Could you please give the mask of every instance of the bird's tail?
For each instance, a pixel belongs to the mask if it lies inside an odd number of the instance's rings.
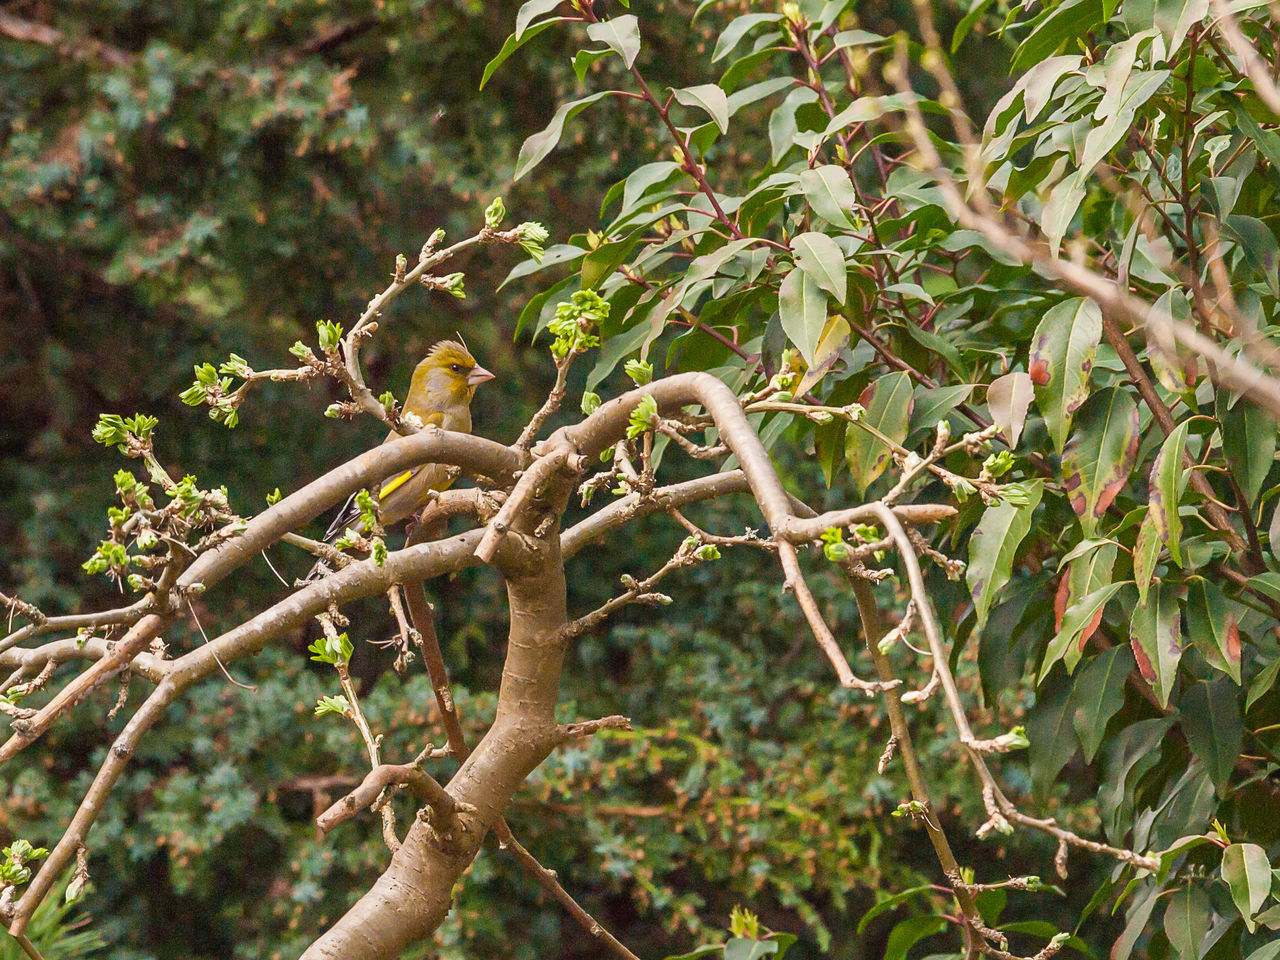
[[[356,494],[352,494],[331,522],[323,538],[324,542],[331,544],[349,528],[354,529],[358,532],[363,532],[363,525],[360,520],[360,510],[356,503]],[[318,560],[305,577],[301,578],[297,583],[305,584],[317,581],[333,572],[333,567],[323,558]]]

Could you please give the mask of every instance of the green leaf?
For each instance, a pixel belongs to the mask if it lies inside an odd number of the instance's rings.
[[[1200,577],[1192,583],[1188,591],[1187,610],[1188,640],[1197,645],[1211,665],[1227,674],[1238,686],[1241,682],[1241,646],[1236,618],[1230,611],[1221,589],[1215,584]]]
[[[551,121],[545,129],[527,138],[520,149],[513,178],[518,181],[533,168],[554,149],[562,136],[565,123],[591,104],[609,95],[609,91],[602,91],[584,98],[562,104],[555,113]]]
[[[1041,684],[1036,693],[1036,700],[1027,717],[1027,736],[1030,742],[1030,763],[1033,791],[1042,804],[1062,767],[1071,759],[1077,748],[1077,738],[1073,728],[1072,685],[1064,673],[1054,673],[1048,682]]]
[[[1248,503],[1255,504],[1274,461],[1277,445],[1277,423],[1259,407],[1242,400],[1230,409],[1222,409],[1225,404],[1219,405],[1218,416],[1221,427],[1223,451]]]
[[[1151,914],[1158,900],[1161,887],[1148,883],[1139,895],[1135,897],[1126,913],[1126,926],[1113,944],[1109,956],[1109,960],[1128,960],[1138,939],[1144,932]]]
[[[1145,603],[1161,547],[1160,538],[1149,510],[1144,517],[1135,541],[1133,556],[1134,574],[1135,583],[1139,594],[1139,603]]]
[[[1251,933],[1254,929],[1253,916],[1265,901],[1271,889],[1272,877],[1266,854],[1262,847],[1251,843],[1236,843],[1227,847],[1223,854],[1221,869],[1221,875],[1230,888],[1234,903],[1244,919],[1245,925]]]
[[[1271,942],[1264,945],[1251,952],[1245,960],[1277,960],[1280,956],[1280,939],[1276,939]]]
[[[1273,168],[1280,169],[1280,136],[1273,131],[1262,129],[1240,104],[1235,104],[1233,112],[1240,130],[1256,144],[1259,150],[1271,164]]]
[[[1166,907],[1163,923],[1164,931],[1177,957],[1187,960],[1200,960],[1199,946],[1210,926],[1210,903],[1207,895],[1199,886],[1187,886],[1174,893]]]
[[[1242,746],[1243,727],[1237,696],[1239,688],[1228,678],[1220,677],[1214,681],[1194,683],[1181,697],[1180,704],[1182,728],[1193,751],[1204,761],[1206,769],[1220,796],[1225,796],[1225,791]]]
[[[801,268],[791,270],[783,280],[779,294],[779,312],[782,328],[791,344],[796,346],[807,364],[813,364],[817,346],[826,320],[827,295],[812,276]]]
[[[932,429],[959,405],[965,402],[975,386],[971,384],[959,384],[933,388],[917,387],[914,393],[914,405],[909,428],[908,437],[919,429]]]
[[[930,894],[933,886],[926,884],[911,888],[889,896],[873,905],[859,920],[856,930],[857,935],[861,935],[870,921],[885,912],[894,909],[913,897]]]
[[[1246,699],[1245,710],[1248,711],[1258,699],[1268,693],[1276,686],[1277,680],[1280,676],[1280,657],[1270,663],[1259,672],[1251,683]]]
[[[1073,710],[1072,721],[1082,747],[1085,761],[1091,764],[1103,740],[1107,724],[1123,704],[1126,678],[1136,665],[1129,647],[1117,646],[1104,651],[1087,662],[1076,675],[1072,695]]]
[[[1162,542],[1167,545],[1175,562],[1181,565],[1180,539],[1182,526],[1178,510],[1178,505],[1184,486],[1183,460],[1189,423],[1185,421],[1175,428],[1164,441],[1151,469],[1149,511],[1152,523]]]
[[[1221,222],[1222,234],[1239,245],[1246,261],[1267,283],[1273,294],[1280,295],[1280,247],[1271,231],[1263,221],[1255,217],[1238,214],[1230,214]]]
[[[884,443],[862,428],[860,424],[868,425],[898,444],[906,438],[912,404],[912,386],[908,374],[898,372],[879,378],[864,391],[858,402],[865,408],[861,420],[850,425],[846,433],[845,456],[855,487],[862,493],[882,474],[891,460],[891,451]]]
[[[733,938],[725,944],[723,956],[725,960],[759,960],[764,957],[774,955],[778,950],[778,944],[773,942],[742,938]]]
[[[571,61],[574,72],[579,82],[584,82],[587,72],[594,63],[610,55],[614,51],[607,49],[595,50],[586,49],[576,52]]]
[[[914,97],[907,95],[894,94],[892,95],[859,97],[830,119],[822,134],[823,139],[830,137],[835,133],[850,126],[875,120],[890,112],[901,109]]]
[[[1176,586],[1169,584],[1162,584],[1148,594],[1147,601],[1134,608],[1130,626],[1130,641],[1140,673],[1154,687],[1161,709],[1167,706],[1183,651],[1181,640],[1180,615]]]
[[[795,145],[795,136],[798,130],[796,115],[801,106],[817,102],[818,97],[815,91],[806,86],[802,86],[790,91],[781,104],[770,113],[768,128],[772,163],[777,164]]]
[[[1081,648],[1091,632],[1090,627],[1095,626],[1105,605],[1123,585],[1122,583],[1109,583],[1081,597],[1065,611],[1059,631],[1047,646],[1045,656],[1038,677],[1038,683],[1043,680],[1057,661],[1065,658],[1070,671],[1078,661],[1082,653]]]
[[[549,13],[561,4],[562,0],[526,0],[517,13],[515,32],[513,36],[518,40],[524,37],[532,22],[539,17]]]
[[[674,98],[683,105],[702,109],[713,119],[722,134],[727,134],[729,119],[729,109],[727,97],[723,90],[715,84],[702,84],[690,87],[673,89]]]
[[[1110,14],[1105,11],[1103,0],[1067,0],[1036,19],[1034,29],[1019,46],[1011,64],[1012,73],[1019,74],[1052,54],[1069,39],[1082,36],[1100,24]]]
[[[1133,73],[1124,84],[1122,94],[1112,113],[1091,126],[1086,137],[1080,160],[1080,171],[1082,175],[1088,174],[1130,131],[1136,111],[1154,96],[1171,74],[1167,69]]]
[[[1042,496],[1043,483],[1040,479],[1023,484],[1028,501],[1019,507],[1005,501],[986,508],[970,539],[969,560],[966,577],[974,602],[978,629],[984,625],[994,598],[1009,579],[1018,548],[1030,528],[1032,515]]]
[[[925,915],[907,918],[896,925],[891,931],[885,945],[883,956],[883,960],[905,960],[908,951],[920,940],[946,929],[948,922],[944,917],[933,915]]]
[[[1127,482],[1137,458],[1140,439],[1138,410],[1130,394],[1118,388],[1109,388],[1093,394],[1080,410],[1070,439],[1063,450],[1061,466],[1064,490],[1073,509],[1081,519],[1086,536],[1092,535],[1097,522]]]
[[[993,380],[987,390],[987,403],[992,420],[1004,435],[1011,449],[1016,448],[1033,394],[1033,385],[1029,375],[1020,371],[1015,371]]]
[[[740,16],[730,22],[720,34],[712,55],[711,62],[717,62],[732,53],[749,31],[763,23],[775,23],[783,19],[780,13],[756,13]]]
[[[797,266],[813,279],[821,288],[833,296],[837,304],[844,304],[847,298],[847,274],[843,254],[832,238],[821,232],[805,232],[793,238],[791,244]]]
[[[634,15],[629,14],[588,25],[587,35],[591,40],[604,43],[621,57],[626,67],[631,68],[640,49],[641,41],[638,25],[638,18]]]
[[[1028,362],[1028,373],[1036,389],[1037,403],[1044,417],[1056,449],[1061,451],[1068,435],[1073,415],[1088,397],[1089,376],[1095,352],[1102,335],[1101,311],[1093,301],[1085,299],[1071,299],[1058,304],[1047,311],[1034,331]]]
[[[800,185],[807,202],[812,210],[825,221],[838,228],[851,229],[853,225],[847,213],[856,206],[856,195],[847,171],[842,167],[835,165],[824,165],[802,172],[800,176]]]
[[[628,176],[624,182],[622,194],[622,206],[618,213],[619,218],[631,213],[650,189],[656,185],[663,183],[681,170],[680,166],[672,161],[657,161],[640,166]]]
[[[508,37],[499,52],[485,67],[479,87],[482,91],[494,73],[516,50],[548,28],[558,23],[564,22],[571,18],[557,17],[542,22],[530,28],[522,34],[513,34]]]
[[[995,0],[976,0],[962,18],[954,30],[950,48],[950,53],[955,54],[964,39],[971,31],[973,27]]]

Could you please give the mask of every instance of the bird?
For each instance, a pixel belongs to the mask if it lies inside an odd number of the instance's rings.
[[[451,340],[442,340],[433,345],[414,371],[402,413],[416,417],[424,426],[433,424],[451,432],[470,433],[472,426],[470,404],[479,385],[494,378],[494,374],[478,364],[463,342]],[[452,472],[445,464],[426,463],[384,479],[377,490],[378,522],[388,526],[411,516],[424,505],[431,492],[447,489],[452,482]],[[325,542],[331,542],[349,528],[365,533],[354,493],[335,517],[325,534]],[[313,581],[332,571],[322,560],[314,566],[303,582]],[[382,442],[386,443],[401,437],[393,429]]]

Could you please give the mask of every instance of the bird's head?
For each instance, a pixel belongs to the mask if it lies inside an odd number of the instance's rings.
[[[440,409],[459,404],[468,406],[479,384],[494,378],[493,374],[478,364],[464,345],[457,341],[444,340],[436,343],[415,369],[409,394],[427,398],[433,408]]]

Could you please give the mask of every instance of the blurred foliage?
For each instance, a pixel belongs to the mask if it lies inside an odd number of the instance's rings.
[[[1137,408],[1118,357],[1096,337],[1086,310],[950,221],[928,176],[900,163],[902,139],[877,139],[891,167],[836,151],[821,105],[789,85],[807,70],[776,17],[734,27],[749,4],[721,4],[691,21],[691,4],[638,5],[641,68],[653,90],[684,89],[672,108],[743,234],[775,245],[728,249],[710,209],[689,213],[689,185],[655,112],[606,99],[569,122],[540,166],[520,147],[565,103],[629,80],[618,56],[569,61],[586,41],[580,24],[546,29],[476,88],[511,27],[512,11],[474,2],[307,3],[21,5],[14,13],[60,30],[57,42],[0,41],[0,584],[51,613],[112,603],[113,593],[82,578],[119,462],[90,448],[98,412],[158,414],[157,455],[172,473],[224,485],[242,514],[375,443],[380,431],[320,419],[336,389],[266,385],[231,433],[178,402],[192,367],[236,353],[270,367],[321,318],[348,322],[436,226],[463,237],[500,193],[513,220],[547,221],[553,293],[530,262],[496,290],[517,255],[490,248],[466,262],[468,299],[413,293],[395,303],[365,358],[374,389],[400,389],[428,342],[459,329],[497,379],[475,405],[477,433],[509,440],[553,380],[546,354],[510,336],[550,324],[557,303],[581,286],[612,301],[596,368],[575,371],[569,394],[624,387],[623,361],[641,354],[661,372],[710,368],[737,386],[764,380],[723,339],[779,368],[788,345],[824,376],[804,385],[832,407],[857,401],[919,451],[942,416],[963,432],[962,401],[995,419],[989,385],[1036,362],[1083,374],[1084,408],[1040,391],[1004,470],[1038,499],[989,506],[933,480],[912,496],[963,507],[934,544],[993,576],[967,585],[927,569],[976,727],[1028,726],[1033,749],[998,762],[1007,791],[1083,834],[1154,851],[1220,817],[1230,837],[1275,851],[1274,726],[1276,649],[1266,609],[1220,579],[1224,542],[1202,519],[1203,497],[1171,481],[1187,515],[1185,555],[1165,528],[1147,577],[1169,602],[1150,624],[1228,603],[1248,655],[1234,674],[1210,632],[1160,685],[1169,713],[1107,681],[1127,672],[1134,569],[1163,438],[1143,414],[1140,449],[1111,484],[1120,515],[1086,520],[1055,484],[1036,485],[1035,455],[1061,481],[1073,436],[1113,468],[1127,456],[1098,400]],[[954,909],[920,830],[890,814],[907,794],[896,767],[876,773],[889,729],[878,703],[836,689],[769,557],[740,550],[682,573],[662,614],[632,609],[575,644],[562,689],[565,720],[625,712],[636,727],[556,752],[532,777],[509,812],[515,833],[622,940],[645,956],[717,940],[733,906],[748,903],[768,928],[800,935],[787,957],[877,957],[914,936],[926,949],[955,947],[937,917]],[[82,902],[111,959],[293,956],[370,884],[388,858],[371,816],[318,840],[312,818],[360,775],[364,752],[353,727],[312,707],[338,689],[298,635],[196,689],[146,738],[90,837],[93,888]],[[1098,66],[1130,42],[1150,98],[1107,117],[1119,137],[1102,152],[1142,192],[1163,188],[1120,135],[1134,125],[1194,189],[1243,236],[1229,262],[1236,297],[1269,334],[1277,298],[1271,250],[1275,136],[1248,90],[1206,47],[1152,49],[1141,14],[1066,1],[1028,12],[1000,2],[939,11],[948,38],[959,25],[955,70],[975,118],[991,111],[987,171],[1026,218],[1120,255],[1150,300],[1180,288],[1123,203],[1078,160],[1106,88]],[[1219,953],[1249,945],[1215,846],[1202,844],[1109,913],[1133,874],[1074,852],[1066,894],[984,894],[983,914],[1022,935],[1074,928],[1101,954],[1126,922],[1149,957],[1169,956],[1175,902],[1195,924],[1213,918]],[[447,923],[419,955],[581,958],[596,950],[492,843],[472,866]],[[0,838],[55,842],[124,716],[103,722],[113,691],[100,695],[21,759],[0,807]],[[1035,835],[969,840],[983,806],[936,697],[913,714],[940,821],[982,881],[1045,871],[1056,845]],[[479,569],[431,586],[462,719],[474,740],[491,717],[506,616],[499,579]],[[761,423],[789,485],[844,505],[888,489],[887,457],[843,422],[815,425],[774,417]],[[1207,419],[1182,434],[1198,457],[1244,471],[1252,521],[1274,497],[1274,458],[1248,458],[1274,429],[1145,355],[1173,378],[1162,395]],[[438,732],[424,675],[398,681],[383,650],[359,642],[351,667],[387,758],[412,757]],[[803,3],[807,42],[826,54],[840,29],[872,84],[896,30],[915,23],[907,5]],[[627,549],[597,550],[570,562],[570,605],[581,613],[609,598],[620,574],[646,575],[685,535],[657,518],[628,533]],[[1044,652],[1060,630],[1046,599],[1069,564],[1067,602],[1115,585],[1099,628],[1118,645],[1084,659],[1070,679]],[[212,636],[283,590],[264,562],[227,608],[195,604],[199,625]],[[1054,119],[1038,120],[1005,73],[1028,70],[1080,39],[1089,53],[1037,92]],[[833,170],[849,169],[881,215],[878,238],[822,198]],[[860,641],[852,598],[834,577],[813,577],[819,602],[851,652]],[[714,503],[689,511],[707,529],[735,533],[760,518],[740,504]],[[971,546],[1022,509],[1026,538],[996,559]],[[614,269],[624,263],[722,335],[709,338]],[[1212,131],[1183,155],[1180,86],[1206,88],[1186,115]],[[352,610],[352,636],[379,641],[393,629],[373,603]],[[1253,767],[1221,740],[1221,711],[1249,724]],[[1089,361],[1037,342],[1043,332],[1093,338]],[[786,79],[724,105],[688,90],[719,79],[723,94]],[[891,656],[910,685],[929,674],[902,645]],[[164,637],[174,651],[202,642],[198,630],[176,625]],[[933,379],[915,384],[883,362],[886,351]],[[900,576],[877,588],[885,608],[903,609]],[[862,104],[872,124],[902,106],[887,99]],[[862,927],[856,921],[879,900],[913,890]],[[669,452],[662,478],[681,480],[695,471]],[[1167,253],[1185,262],[1193,245],[1171,228]],[[957,454],[946,466],[974,476],[981,461]],[[1214,494],[1230,504],[1240,492],[1213,474]],[[310,565],[272,552],[286,578]],[[708,65],[731,30],[742,46]],[[837,78],[834,109],[852,105]]]

